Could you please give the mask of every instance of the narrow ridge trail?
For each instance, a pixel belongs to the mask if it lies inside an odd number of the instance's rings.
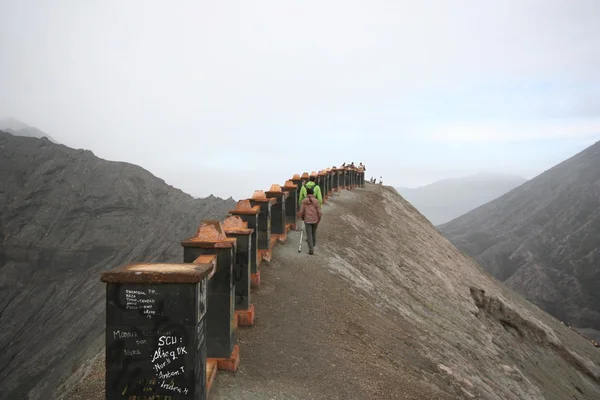
[[[299,232],[289,232],[286,243],[275,246],[271,263],[261,266],[261,286],[252,292],[252,302],[256,309],[255,326],[237,329],[241,363],[236,373],[219,372],[209,395],[210,400],[408,399],[431,400],[470,399],[501,399],[596,400],[600,398],[600,351],[583,338],[491,277],[477,264],[458,250],[410,204],[389,187],[367,184],[366,188],[336,193],[323,208],[324,218],[318,229],[315,255],[310,256],[305,243],[302,253],[298,253]],[[103,359],[100,359],[74,399],[103,400]]]
[[[386,310],[328,267],[331,262],[335,262],[349,245],[348,232],[340,231],[340,222],[349,211],[349,206],[358,205],[358,198],[366,196],[368,191],[379,189],[368,186],[335,194],[322,208],[324,217],[317,231],[317,243],[314,256],[309,255],[304,235],[302,253],[298,253],[300,232],[289,232],[286,244],[276,246],[271,264],[261,267],[261,287],[252,293],[257,315],[254,327],[238,329],[241,362],[238,371],[234,374],[220,372],[210,394],[210,400],[241,399],[357,399],[422,399],[425,392],[428,399],[455,399],[460,397],[460,392],[443,393],[411,378],[400,364],[394,361],[394,353],[401,352],[413,360],[413,368],[436,371],[435,365],[418,356],[402,336],[411,334],[400,326],[399,315]]]

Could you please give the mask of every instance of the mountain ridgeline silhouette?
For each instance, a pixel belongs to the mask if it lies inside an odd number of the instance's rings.
[[[29,126],[22,122],[17,119],[10,117],[0,119],[0,130],[17,136],[40,138],[44,137],[54,143],[59,143],[49,135],[43,132],[37,128]]]
[[[122,162],[109,162],[96,157],[90,151],[76,150],[43,139],[16,136],[0,131],[0,294],[0,399],[39,399],[54,398],[50,394],[59,393],[81,376],[74,371],[84,371],[88,361],[104,347],[104,286],[98,278],[103,270],[133,261],[179,261],[181,257],[180,239],[192,235],[201,220],[222,217],[235,205],[235,201],[215,198],[197,200],[159,179],[140,167]]]
[[[428,185],[416,188],[395,188],[398,192],[412,204],[436,226],[450,221],[506,193],[527,181],[526,179],[519,176],[503,174],[480,173],[468,177],[441,180]]]
[[[600,141],[506,194],[450,222],[439,227],[440,231],[460,249],[477,260],[490,273],[560,320],[578,327],[600,330],[600,233]]]

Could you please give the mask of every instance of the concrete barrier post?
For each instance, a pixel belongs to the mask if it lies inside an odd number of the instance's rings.
[[[305,185],[309,180],[310,175],[306,172],[304,172],[301,177],[302,180]]]
[[[342,173],[343,185],[342,185],[344,189],[349,189],[349,180],[348,171],[346,167],[345,167],[341,169]]]
[[[297,212],[299,211],[298,202],[298,187],[293,181],[287,180],[282,188],[288,195],[285,201],[286,201],[286,225],[290,225],[289,226],[291,230],[297,230],[297,223],[296,225],[297,218]]]
[[[323,201],[324,205],[327,201],[328,197],[327,190],[327,186],[324,171],[319,171],[317,175],[317,182],[319,186],[321,189]]]
[[[105,378],[105,399],[166,398],[177,392],[178,399],[207,399],[208,391],[216,370],[207,366],[207,325],[206,320],[207,304],[206,291],[208,275],[215,269],[215,257],[206,264],[131,264],[109,270],[101,274],[101,281],[106,283]]]
[[[181,243],[184,249],[184,263],[194,263],[199,257],[207,255],[217,255],[217,266],[214,274],[208,282],[207,293],[207,356],[217,361],[219,369],[236,370],[239,363],[239,346],[235,344],[235,329],[237,325],[237,319],[235,313],[235,290],[233,280],[233,268],[236,251],[236,238],[227,238],[219,221],[204,221],[194,237],[185,240]]]
[[[235,259],[233,278],[235,291],[235,313],[238,320],[238,324],[242,326],[250,326],[254,324],[255,311],[254,306],[251,302],[251,267],[252,261],[251,254],[252,242],[251,240],[254,229],[248,228],[248,223],[243,221],[239,216],[228,216],[223,223],[223,228],[226,235],[231,238],[235,238],[237,247]]]
[[[272,218],[272,205],[276,200],[271,198],[267,198],[263,190],[258,190],[254,192],[253,197],[249,199],[251,206],[260,206],[260,211],[258,219],[258,251],[260,260],[270,262],[272,253],[271,251],[275,242],[271,236]]]
[[[294,179],[292,180],[297,186],[297,195],[296,193],[297,199],[297,211],[298,213],[301,205],[300,198],[300,193],[302,189],[306,184],[309,180],[309,174],[305,171],[300,177],[299,181],[295,179],[298,175],[294,175]]]
[[[240,217],[243,222],[247,223],[247,228],[252,229],[251,240],[250,273],[251,273],[251,286],[255,288],[260,287],[260,272],[259,267],[260,261],[258,249],[258,218],[260,211],[260,206],[256,206],[252,207],[249,200],[239,200],[234,210],[229,211],[229,214]]]
[[[296,212],[298,212],[300,207],[300,204],[298,200],[301,187],[302,187],[304,182],[299,174],[295,174],[291,179],[292,183],[296,186],[296,190],[295,194],[296,198]]]
[[[331,168],[332,180],[332,188],[334,192],[335,192],[339,191],[338,180],[339,182],[338,175],[338,171],[336,167],[335,166]]]
[[[330,196],[333,195],[334,190],[333,187],[333,176],[334,176],[333,172],[331,168],[328,168],[327,171],[327,176],[329,184],[329,194]]]
[[[272,204],[272,216],[271,235],[275,237],[280,243],[285,243],[287,232],[286,227],[285,192],[283,192],[279,184],[273,184],[266,193],[266,198],[275,200]]]

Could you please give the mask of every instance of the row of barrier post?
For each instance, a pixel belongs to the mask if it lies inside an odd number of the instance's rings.
[[[106,351],[105,399],[154,400],[206,399],[218,370],[236,371],[240,362],[239,349],[235,333],[238,326],[253,326],[255,317],[255,310],[251,295],[252,289],[260,287],[260,266],[271,261],[273,248],[277,242],[285,243],[289,230],[296,230],[300,187],[309,180],[309,173],[295,175],[282,186],[274,183],[268,191],[256,190],[251,198],[238,201],[235,208],[223,222],[211,220],[202,222],[195,236],[183,241],[183,263],[135,263],[108,270],[102,274],[101,280],[106,283]],[[338,168],[334,167],[311,173],[321,189],[324,203],[337,191],[365,186],[364,170],[352,167]]]

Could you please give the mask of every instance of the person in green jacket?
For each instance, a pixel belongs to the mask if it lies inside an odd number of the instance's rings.
[[[299,204],[302,204],[302,202],[307,195],[307,188],[312,188],[314,193],[314,197],[318,200],[321,205],[323,204],[323,201],[320,187],[315,183],[316,177],[314,176],[310,176],[309,180],[310,181],[303,185],[300,191],[299,200]]]

